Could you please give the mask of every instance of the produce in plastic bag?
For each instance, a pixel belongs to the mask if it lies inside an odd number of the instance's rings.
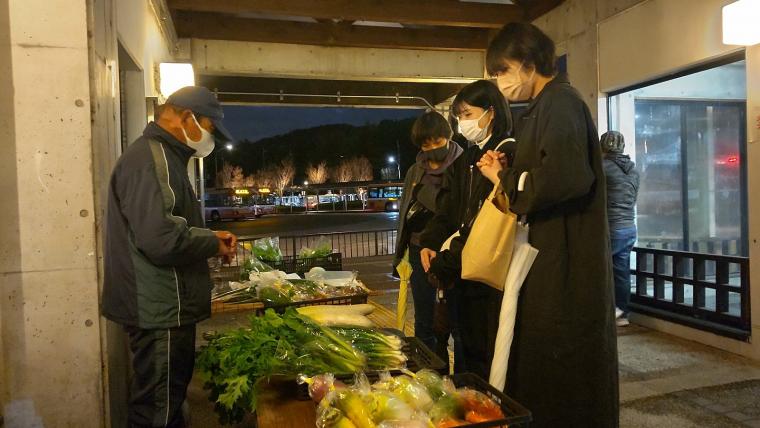
[[[269,237],[263,238],[254,241],[252,248],[252,252],[255,257],[266,262],[278,262],[282,260],[282,253],[279,244],[279,237]]]
[[[500,419],[505,417],[499,405],[482,392],[468,388],[460,388],[457,392],[465,411],[465,420],[472,423],[483,422]]]
[[[322,236],[317,240],[316,245],[310,248],[306,247],[301,248],[299,253],[299,257],[304,258],[321,258],[329,256],[332,252],[332,244],[326,237]]]
[[[357,428],[357,426],[340,410],[334,407],[320,407],[318,410],[317,422],[316,424],[317,428]]]
[[[336,391],[335,404],[336,408],[342,411],[344,415],[350,419],[357,428],[375,428],[375,424],[370,416],[370,412],[363,401],[361,392],[356,389],[353,388]]]
[[[365,395],[365,402],[370,412],[372,419],[375,423],[380,423],[384,421],[407,421],[412,419],[414,415],[414,409],[402,399],[396,395],[388,391],[379,391]]]
[[[433,406],[433,401],[429,394],[424,386],[411,377],[406,375],[403,375],[392,378],[388,384],[389,391],[397,395],[414,408],[427,411]]]
[[[241,270],[241,280],[245,281],[251,279],[251,273],[257,273],[267,272],[274,271],[272,267],[264,263],[256,257],[251,257],[246,260],[243,264]]]
[[[377,428],[429,428],[429,424],[422,420],[386,420],[379,424]]]
[[[436,424],[447,421],[462,420],[465,415],[463,404],[458,394],[448,394],[443,396],[437,401],[435,403],[429,412],[430,419]]]
[[[456,389],[450,379],[446,378],[445,379],[438,373],[429,369],[422,369],[415,374],[414,377],[417,381],[425,387],[433,400],[437,400],[446,394],[454,393]]]
[[[345,384],[339,380],[336,380],[332,373],[310,377],[303,375],[299,375],[297,382],[300,384],[307,384],[309,395],[315,403],[321,402],[326,395],[331,391],[347,388]]]

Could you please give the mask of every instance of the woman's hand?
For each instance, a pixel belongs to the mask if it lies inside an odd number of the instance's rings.
[[[437,253],[431,249],[425,248],[421,250],[420,255],[421,259],[421,263],[425,272],[428,272],[430,268],[432,260],[436,257]]]
[[[483,175],[496,185],[500,182],[499,173],[504,169],[506,161],[506,156],[502,153],[490,150],[483,154],[483,156],[480,161],[477,162],[477,165]]]

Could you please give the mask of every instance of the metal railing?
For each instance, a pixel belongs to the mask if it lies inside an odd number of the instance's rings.
[[[636,286],[631,295],[631,309],[635,311],[718,334],[742,340],[748,339],[751,333],[749,271],[749,259],[745,257],[715,255],[649,248],[634,247],[635,266],[631,271]]]

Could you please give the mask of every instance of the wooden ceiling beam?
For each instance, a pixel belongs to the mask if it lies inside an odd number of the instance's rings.
[[[241,18],[216,13],[188,12],[176,11],[174,19],[179,37],[224,40],[333,46],[440,50],[471,51],[486,50],[489,34],[487,29],[446,28],[436,29],[416,29],[347,25],[324,23],[309,23],[260,19]]]
[[[459,2],[454,0],[287,0],[168,0],[169,6],[174,10],[198,12],[237,14],[253,13],[305,17],[320,19],[337,19],[355,21],[397,22],[403,24],[441,26],[487,28],[500,28],[508,22],[523,21],[526,16],[523,9],[515,5]]]

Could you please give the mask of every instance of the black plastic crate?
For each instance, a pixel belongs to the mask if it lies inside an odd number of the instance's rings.
[[[333,253],[324,257],[311,257],[303,258],[299,256],[283,256],[280,261],[262,261],[274,269],[283,271],[287,273],[294,273],[303,274],[315,267],[321,267],[329,271],[338,271],[342,270],[342,253]]]
[[[273,309],[278,313],[284,313],[287,308],[295,308],[307,306],[324,305],[345,305],[366,304],[368,301],[368,293],[359,293],[354,295],[339,296],[327,298],[301,301],[275,305],[269,304],[264,302],[264,307],[260,309],[256,310],[256,315],[259,316],[263,315],[266,309]]]
[[[492,421],[462,425],[462,427],[473,428],[480,428],[509,426],[509,428],[523,427],[528,427],[532,419],[530,411],[476,375],[471,373],[465,373],[461,374],[455,374],[451,377],[457,388],[467,387],[481,392],[485,394],[500,406],[506,418]]]
[[[434,370],[440,373],[445,370],[447,366],[443,360],[425,345],[416,337],[402,337],[401,337],[404,342],[402,346],[402,352],[407,356],[406,369],[415,372],[424,369],[429,369]],[[310,400],[307,384],[300,384],[297,390],[297,398],[300,400]],[[348,384],[354,381],[354,374],[335,374],[336,379]],[[371,383],[379,380],[379,371],[367,371],[365,373]],[[399,369],[389,370],[391,375],[400,375],[403,373]],[[397,334],[393,331],[385,330],[386,333]]]

